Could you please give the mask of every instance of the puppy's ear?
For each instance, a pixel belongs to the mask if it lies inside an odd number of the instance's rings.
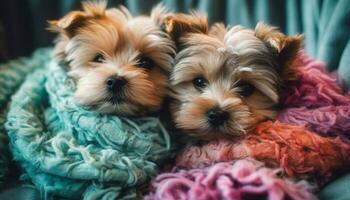
[[[227,33],[227,30],[224,24],[222,23],[214,23],[216,24],[212,25],[209,31],[209,35],[218,39],[221,41],[224,41],[225,34]]]
[[[206,16],[196,12],[194,12],[189,15],[183,14],[175,14],[167,16],[164,21],[164,28],[167,33],[171,36],[173,40],[177,43],[179,42],[180,38],[187,34],[192,33],[199,33],[208,34],[208,21]]]
[[[82,3],[83,9],[85,11],[73,11],[69,13],[59,20],[55,20],[49,21],[49,28],[48,28],[50,31],[60,33],[65,35],[71,38],[72,37],[76,34],[77,30],[85,24],[88,19],[96,18],[101,17],[105,14],[105,11],[107,3],[106,1],[99,1],[97,2],[84,2]]]
[[[164,5],[165,4],[159,3],[158,5],[153,8],[150,15],[151,19],[155,22],[155,24],[159,26],[159,27],[164,26],[165,20],[166,17],[172,14],[171,13]]]
[[[302,46],[303,41],[303,37],[300,35],[291,36],[287,36],[280,32],[277,28],[267,25],[263,23],[258,23],[255,29],[255,36],[263,41],[271,51],[275,54],[278,66],[277,70],[280,74],[283,80],[287,80],[294,79],[294,70],[292,69],[292,65],[298,53]]]
[[[72,11],[65,16],[59,20],[57,20],[49,21],[49,30],[53,32],[61,33],[69,37],[69,38],[73,37],[76,33],[76,31],[79,27],[83,26],[85,20],[87,16],[86,15],[86,14],[80,11]]]

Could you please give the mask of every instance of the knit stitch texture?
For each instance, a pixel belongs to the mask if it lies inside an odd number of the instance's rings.
[[[13,95],[7,118],[6,126],[14,159],[20,163],[26,173],[25,177],[30,178],[35,185],[41,190],[44,198],[49,198],[53,195],[58,195],[69,198],[88,199],[134,199],[140,196],[143,186],[158,172],[158,166],[164,158],[168,157],[171,149],[169,135],[157,118],[149,117],[133,119],[111,115],[106,115],[93,111],[85,109],[75,104],[73,97],[75,86],[73,81],[68,77],[62,67],[53,61],[48,66],[43,66],[28,76],[15,95]]]

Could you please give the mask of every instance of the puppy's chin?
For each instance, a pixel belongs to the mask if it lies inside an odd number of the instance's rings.
[[[149,114],[158,110],[158,106],[145,106],[138,104],[132,99],[126,96],[122,97],[111,96],[108,92],[95,90],[90,90],[90,92],[84,92],[84,87],[76,91],[74,98],[76,103],[84,107],[89,110],[94,110],[98,112],[109,114],[116,114],[122,116],[142,116],[147,113]]]
[[[138,116],[141,116],[145,114],[145,109],[141,109],[137,106],[134,105],[127,101],[123,101],[119,102],[115,101],[103,101],[99,103],[94,104],[90,104],[83,102],[82,101],[83,98],[79,96],[76,96],[76,102],[78,103],[87,109],[90,110],[90,109],[101,113],[110,114],[115,114],[121,116],[132,116],[138,114]]]
[[[102,89],[101,91],[95,90],[90,90],[90,92],[84,92],[84,88],[81,88],[76,91],[74,98],[76,103],[89,110],[94,110],[101,113],[111,114],[115,114],[119,115],[124,116],[134,115],[138,110],[143,110],[140,108],[132,104],[126,99],[120,100],[122,99],[114,99],[106,92]]]
[[[143,106],[138,104],[131,99],[125,97],[121,99],[114,98],[107,94],[103,91],[97,91],[86,93],[88,92],[81,92],[78,89],[74,97],[76,103],[89,110],[94,110],[101,113],[112,114],[123,116],[142,116],[146,114],[150,114],[155,112],[160,108],[157,106]]]

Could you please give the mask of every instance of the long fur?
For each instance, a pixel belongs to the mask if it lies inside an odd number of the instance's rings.
[[[274,28],[263,24],[258,24],[256,30],[250,30],[240,26],[236,26],[228,29],[222,24],[216,24],[207,32],[208,22],[198,15],[188,16],[181,14],[172,18],[168,16],[168,30],[170,35],[176,35],[178,51],[175,60],[175,65],[171,75],[171,82],[175,102],[173,106],[174,119],[176,126],[187,133],[204,139],[221,136],[234,136],[244,134],[258,122],[275,117],[275,108],[279,100],[279,92],[285,79],[292,75],[291,65],[301,45],[301,37],[287,37]],[[207,110],[218,107],[229,113],[229,118],[221,127],[212,127],[206,117]],[[248,82],[256,88],[250,96],[240,96],[239,83]],[[197,77],[204,77],[208,82],[207,86],[200,91],[194,87],[192,81]],[[283,62],[280,61],[283,56]]]
[[[74,11],[68,14],[60,20],[50,22],[50,29],[55,32],[59,33],[54,52],[55,57],[58,62],[65,63],[69,66],[69,75],[76,81],[77,87],[75,96],[78,103],[104,113],[110,113],[124,115],[141,115],[145,113],[155,112],[160,109],[164,97],[167,93],[168,82],[168,78],[173,60],[174,52],[174,43],[166,33],[162,31],[160,23],[167,13],[165,8],[161,6],[156,7],[152,12],[150,16],[143,16],[133,17],[125,7],[106,9],[106,1],[100,1],[96,3],[87,2],[83,3],[83,11]],[[114,91],[125,98],[120,102],[111,101],[113,94],[107,91],[105,82],[108,77],[115,75],[125,78],[128,82],[123,91]],[[155,66],[151,69],[145,69],[137,66],[141,57],[146,57],[152,60]],[[97,63],[92,61],[98,53],[105,57],[105,62]]]

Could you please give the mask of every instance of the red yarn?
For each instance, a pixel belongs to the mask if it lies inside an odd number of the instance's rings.
[[[281,167],[287,176],[306,179],[315,178],[320,178],[324,180],[330,177],[333,171],[342,170],[348,168],[350,164],[348,159],[350,154],[350,145],[341,141],[339,138],[325,138],[309,131],[302,127],[285,124],[277,122],[265,122],[258,125],[254,131],[247,135],[234,141],[219,139],[200,146],[190,146],[181,154],[177,158],[177,166],[184,168],[193,168],[206,166],[216,162],[228,161],[250,157],[263,162],[270,167]]]

